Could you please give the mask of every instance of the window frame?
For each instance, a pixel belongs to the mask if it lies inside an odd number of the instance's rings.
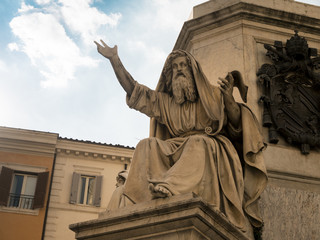
[[[101,198],[102,176],[100,175],[96,175],[84,174],[76,172],[73,172],[71,187],[69,203],[71,204],[75,204],[83,206],[96,207],[100,207],[101,202]],[[88,193],[87,194],[88,186],[88,179],[92,178],[95,180],[93,185],[92,200],[92,204],[87,204],[86,197],[87,199]],[[80,202],[81,186],[81,181],[82,177],[85,177],[86,179],[85,189],[85,193],[83,197],[83,203]]]
[[[27,172],[14,171],[12,178],[11,186],[10,188],[9,197],[7,205],[7,207],[14,208],[31,209],[33,208],[33,204],[35,197],[35,192],[37,184],[38,177],[37,174],[33,173]],[[13,190],[15,178],[17,176],[23,176],[22,185],[21,184],[20,194],[16,194]],[[34,186],[33,193],[32,195],[26,194],[26,187],[28,183],[28,178],[31,177],[35,178],[35,182]],[[18,202],[17,206],[15,206],[16,200],[12,200],[12,198],[18,198]],[[31,205],[29,201],[31,198]],[[26,199],[30,198],[27,201]],[[20,206],[23,205],[23,207]]]
[[[12,212],[18,212],[16,211],[22,212],[26,211],[27,212],[38,209],[43,208],[45,203],[45,199],[47,195],[48,182],[49,176],[49,172],[47,171],[43,172],[39,172],[25,171],[7,167],[2,165],[0,176],[0,202],[1,210]],[[35,190],[32,206],[30,209],[25,209],[17,207],[9,206],[9,199],[15,174],[33,175],[38,177],[37,178]]]
[[[95,185],[97,180],[96,176],[82,175],[80,176],[80,180],[78,192],[78,204],[87,205],[93,205],[94,191],[94,185]],[[92,188],[90,193],[90,184],[91,184],[94,184],[91,186]],[[83,183],[83,179],[85,179],[84,185]],[[93,180],[93,182],[91,183],[90,182],[90,180]],[[91,194],[91,201],[89,198]]]

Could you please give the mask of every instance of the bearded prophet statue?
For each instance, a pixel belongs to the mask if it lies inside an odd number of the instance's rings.
[[[167,58],[156,90],[152,90],[134,80],[121,63],[117,51],[117,46],[111,48],[101,40],[101,44],[95,41],[99,53],[109,59],[119,82],[127,94],[126,101],[128,106],[145,114],[151,118],[150,137],[140,141],[136,147],[133,157],[128,177],[124,186],[123,192],[118,203],[112,205],[119,207],[140,203],[154,199],[170,197],[174,195],[193,192],[199,196],[213,208],[224,214],[230,222],[245,233],[249,238],[253,239],[252,229],[262,227],[262,220],[259,212],[258,203],[259,197],[267,185],[267,176],[262,151],[265,147],[257,119],[249,108],[244,104],[237,103],[233,96],[233,86],[238,85],[243,100],[246,100],[246,87],[239,72],[235,70],[224,78],[219,78],[218,86],[211,85],[204,74],[199,64],[191,54],[182,50],[173,51]]]

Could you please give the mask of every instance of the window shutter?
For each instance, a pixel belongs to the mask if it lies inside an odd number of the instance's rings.
[[[5,206],[7,206],[8,199],[9,197],[11,184],[12,180],[12,175],[13,177],[14,170],[11,169],[6,167],[2,167],[2,170],[0,176],[0,205]]]
[[[70,197],[69,203],[74,204],[78,203],[77,202],[77,198],[79,185],[80,177],[81,175],[78,173],[74,172],[73,174],[72,181]]]
[[[43,173],[38,173],[37,179],[37,183],[35,193],[33,207],[33,209],[40,208],[44,207],[45,198],[46,196],[46,192],[48,180],[49,172],[41,172]]]
[[[96,178],[96,182],[95,186],[94,195],[93,205],[97,207],[100,207],[101,200],[101,196],[102,180],[102,176],[97,176]]]

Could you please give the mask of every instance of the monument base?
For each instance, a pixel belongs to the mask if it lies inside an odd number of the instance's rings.
[[[211,208],[199,197],[191,193],[189,194],[177,195],[170,198],[162,199],[158,199],[140,204],[137,204],[114,211],[105,212],[100,214],[98,219],[74,224],[70,225],[70,229],[76,233],[76,239],[83,239],[98,240],[107,239],[111,240],[136,239],[151,239],[155,240],[180,239],[190,239],[195,240],[199,239],[230,240],[249,240],[242,232],[229,222],[225,216],[218,211]]]

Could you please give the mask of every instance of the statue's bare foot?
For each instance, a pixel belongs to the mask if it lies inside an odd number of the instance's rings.
[[[154,198],[164,198],[172,196],[172,194],[167,188],[160,184],[155,185],[151,183],[149,185],[149,189]]]

